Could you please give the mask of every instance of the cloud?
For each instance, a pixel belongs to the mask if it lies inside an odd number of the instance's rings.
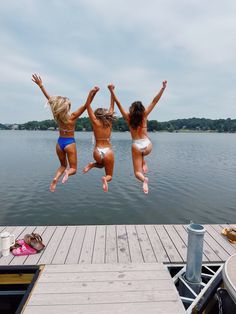
[[[236,93],[233,84],[235,80],[236,46],[235,38],[236,26],[235,14],[236,4],[234,0],[208,2],[181,0],[177,1],[161,0],[138,1],[134,0],[113,2],[106,0],[85,0],[53,1],[14,0],[1,2],[0,23],[0,38],[1,42],[0,59],[1,76],[0,99],[0,122],[10,121],[17,102],[22,104],[21,109],[13,119],[22,122],[33,118],[39,120],[42,116],[41,107],[30,112],[31,102],[38,101],[45,102],[30,81],[31,74],[37,72],[42,75],[51,94],[59,94],[69,96],[75,105],[83,103],[90,88],[97,84],[102,88],[93,106],[109,104],[109,94],[105,86],[112,81],[116,86],[118,95],[127,108],[132,101],[139,99],[148,104],[161,85],[163,79],[168,79],[168,88],[157,109],[152,114],[151,118],[165,120],[188,116],[199,115],[207,117],[235,117],[234,105]]]

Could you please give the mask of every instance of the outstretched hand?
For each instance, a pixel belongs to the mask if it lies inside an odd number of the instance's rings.
[[[111,91],[115,89],[115,87],[112,83],[108,85],[108,89]]]
[[[100,90],[99,87],[95,86],[90,92],[91,95],[94,96],[95,96],[96,93]]]
[[[36,74],[33,74],[32,77],[32,81],[38,85],[40,87],[42,87],[43,83],[41,77]]]
[[[165,80],[161,83],[163,84],[163,88],[165,89],[167,85],[167,80]]]

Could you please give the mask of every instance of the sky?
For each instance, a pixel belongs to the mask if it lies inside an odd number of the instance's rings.
[[[204,1],[198,0],[121,0],[117,1],[101,0],[0,0],[0,123],[22,123],[33,120],[51,119],[52,115],[44,106],[46,101],[39,89],[31,80],[32,73],[37,73],[43,78],[43,82],[50,95],[68,96],[72,102],[72,110],[84,104],[89,90],[95,86],[99,86],[100,90],[93,103],[93,108],[109,106],[110,97],[107,85],[113,82],[118,98],[127,110],[133,101],[140,100],[147,106],[161,88],[163,79],[168,81],[168,86],[157,106],[148,118],[163,121],[180,118],[201,117],[214,119],[223,118],[236,118],[236,46],[236,0],[219,1],[215,0]],[[121,115],[116,108],[117,116]]]

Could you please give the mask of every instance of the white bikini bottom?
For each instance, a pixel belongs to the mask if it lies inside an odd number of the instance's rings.
[[[136,146],[140,151],[144,151],[148,146],[151,142],[148,138],[143,138],[145,139],[137,139],[132,141],[132,143],[136,145]]]
[[[104,159],[104,157],[107,152],[110,148],[111,147],[107,147],[99,148],[101,147],[96,147],[96,148],[98,151],[100,155],[101,159]]]

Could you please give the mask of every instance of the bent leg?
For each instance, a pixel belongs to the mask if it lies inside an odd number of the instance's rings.
[[[107,192],[108,190],[108,181],[109,183],[112,179],[113,172],[114,166],[114,154],[111,148],[106,154],[105,153],[104,160],[105,172],[106,176],[102,177],[103,188],[104,192]]]
[[[64,172],[67,166],[66,153],[60,149],[60,147],[58,143],[57,142],[56,148],[56,152],[61,164],[61,166],[57,169],[56,174],[54,178],[51,183],[50,187],[50,191],[53,192],[55,192],[57,181],[58,183],[58,180]]]
[[[97,161],[95,162],[90,162],[85,168],[84,166],[83,173],[86,173],[93,168],[103,168],[104,166],[103,160],[102,160],[100,155],[97,149],[95,147],[93,155],[95,160]]]
[[[143,172],[145,175],[148,171],[148,167],[146,162],[144,158],[144,156],[148,155],[152,150],[152,144],[151,142],[142,154],[143,158],[142,166]]]
[[[132,146],[132,154],[134,173],[136,178],[142,182],[143,182],[143,190],[146,195],[148,192],[148,178],[143,175],[143,155],[141,151],[135,147],[134,143]]]
[[[66,183],[69,177],[70,176],[76,174],[77,170],[77,156],[76,145],[77,144],[73,143],[65,147],[65,151],[67,156],[70,168],[65,170],[64,176],[62,180],[63,185],[65,183]]]

